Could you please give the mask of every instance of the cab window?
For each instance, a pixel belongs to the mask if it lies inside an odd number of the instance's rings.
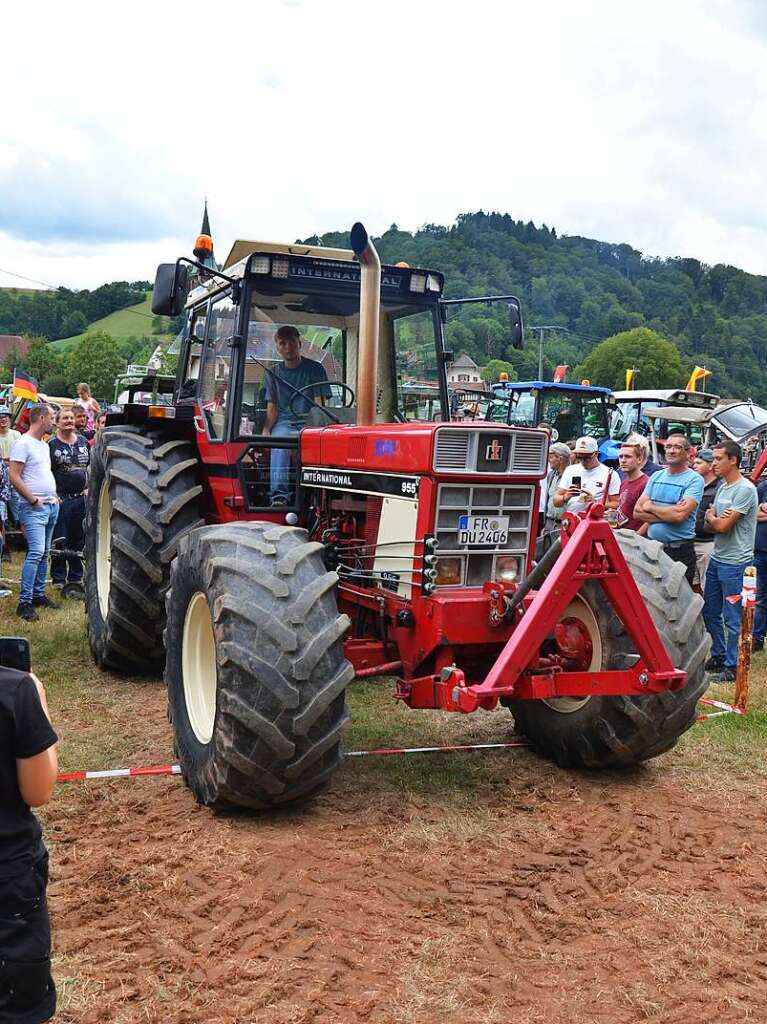
[[[209,434],[212,439],[222,439],[225,431],[226,415],[230,394],[230,378],[232,353],[231,342],[236,330],[237,306],[233,303],[230,295],[225,295],[211,303],[207,320],[206,337],[198,394],[200,408],[205,418]]]

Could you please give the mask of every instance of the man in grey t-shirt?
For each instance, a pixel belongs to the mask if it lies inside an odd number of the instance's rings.
[[[741,593],[744,571],[753,561],[753,549],[756,530],[758,501],[756,487],[742,476],[739,469],[742,456],[740,446],[732,440],[724,440],[714,446],[714,472],[722,480],[713,502],[705,514],[705,524],[714,535],[713,551],[706,574],[704,594],[704,621],[713,641],[711,656],[706,666],[710,671],[720,671],[715,681],[724,682],[734,681],[741,616],[741,603],[727,600]],[[725,626],[727,631],[727,640],[725,645]]]
[[[298,330],[293,325],[283,325],[276,331],[275,344],[283,362],[269,370],[264,381],[264,386],[267,409],[263,434],[274,437],[293,437],[300,431],[314,402],[322,402],[330,395],[325,368],[317,361],[301,357],[301,339]],[[271,451],[270,474],[270,493],[272,506],[284,506],[288,504],[290,492],[289,481],[291,448],[275,447]],[[295,394],[303,388],[307,388],[304,397]]]

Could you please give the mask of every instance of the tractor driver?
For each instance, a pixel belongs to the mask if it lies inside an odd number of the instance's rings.
[[[266,406],[266,416],[263,431],[264,435],[276,437],[295,437],[304,426],[308,414],[314,402],[324,403],[324,399],[330,396],[330,387],[317,387],[307,392],[307,397],[296,397],[296,391],[313,384],[327,383],[327,375],[322,365],[316,361],[301,356],[301,339],[298,330],[293,325],[283,325],[276,331],[275,344],[282,361],[267,372],[264,383]],[[271,449],[270,484],[270,501],[272,506],[286,506],[290,498],[289,469],[292,449],[276,447]]]

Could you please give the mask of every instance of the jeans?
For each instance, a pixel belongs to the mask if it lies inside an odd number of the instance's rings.
[[[71,550],[82,551],[85,543],[84,519],[85,515],[85,499],[83,495],[69,498],[63,498],[59,510],[59,515],[53,535],[53,541],[63,537],[65,547]],[[67,567],[68,569],[68,582],[73,583],[83,581],[83,564],[81,558],[73,556],[58,556],[54,554],[51,559],[51,575],[54,584],[64,585],[67,581]]]
[[[767,628],[767,551],[755,551],[752,564],[756,567],[757,575],[756,602],[753,635],[754,640],[764,641]]]
[[[289,478],[289,471],[294,452],[292,448],[272,448],[270,463],[270,498],[274,499],[277,495],[289,500],[291,498]],[[271,437],[297,437],[298,430],[292,423],[277,421],[271,431]]]
[[[740,595],[745,568],[751,564],[751,560],[739,565],[731,565],[723,563],[712,557],[709,563],[705,582],[703,615],[706,628],[712,639],[711,656],[724,659],[726,668],[735,670],[737,662],[738,644],[741,616],[741,601],[731,603],[725,599],[730,596]],[[726,645],[724,631],[725,626],[727,631]]]
[[[19,502],[19,520],[25,531],[27,546],[27,554],[22,570],[19,604],[30,604],[34,598],[44,597],[47,571],[47,557],[59,512],[59,504],[30,505],[23,497]]]

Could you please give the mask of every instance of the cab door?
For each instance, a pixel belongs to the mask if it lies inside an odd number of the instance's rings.
[[[236,349],[233,343],[238,327],[239,307],[229,290],[211,299],[208,306],[198,382],[195,422],[197,445],[207,481],[209,497],[212,506],[209,510],[211,520],[224,522],[239,518],[242,499],[238,500],[239,488],[234,486],[237,475],[237,461],[242,453],[243,444],[231,443],[232,430],[231,425]]]

